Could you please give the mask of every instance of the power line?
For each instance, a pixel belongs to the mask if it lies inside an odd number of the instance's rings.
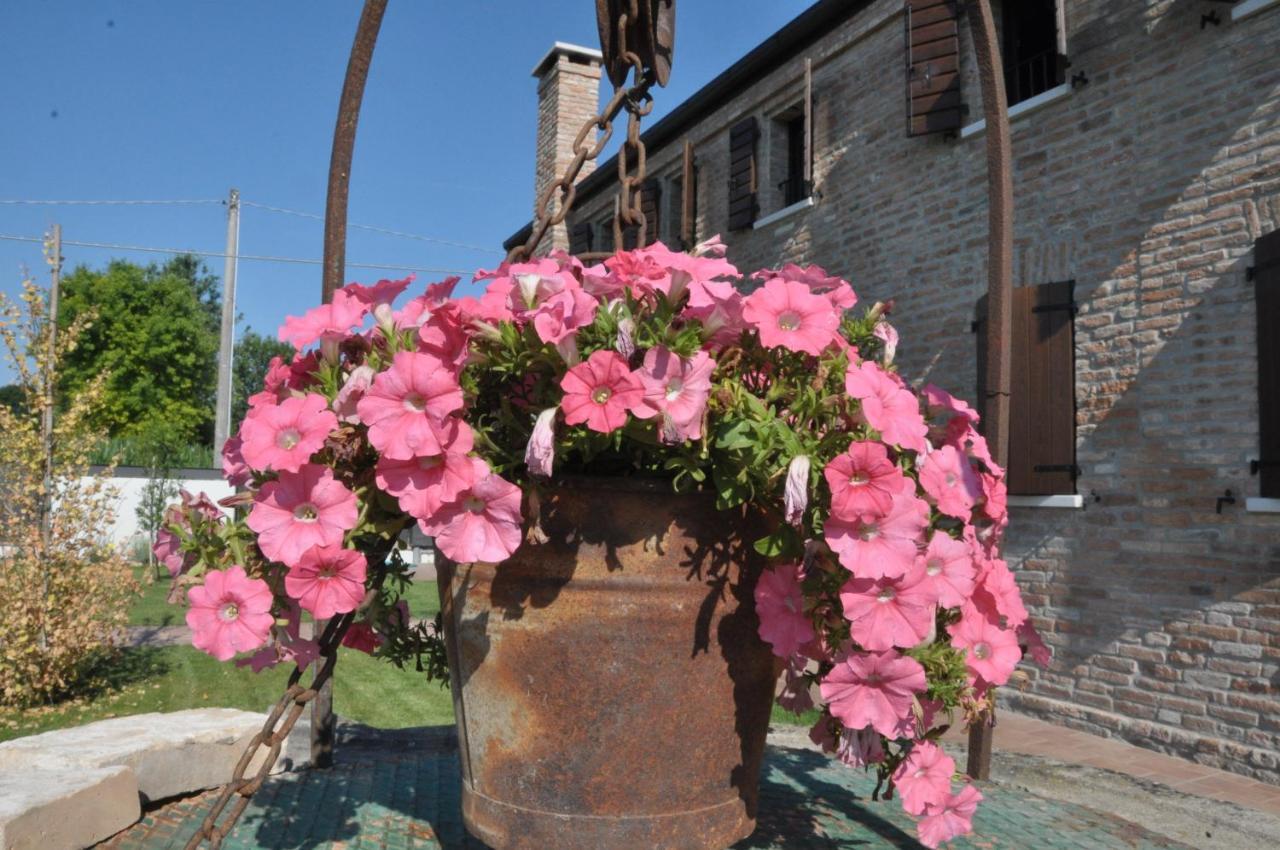
[[[225,258],[230,256],[224,252],[215,252],[178,248],[166,248],[109,243],[63,240],[62,245],[69,246],[170,254],[185,254],[213,258]],[[404,271],[441,274],[471,275],[471,271],[464,270],[350,262],[345,265],[352,268],[392,271]],[[260,255],[236,254],[235,259],[242,260],[298,264],[321,265],[324,261],[315,259]],[[37,243],[45,242],[44,237],[30,237],[0,234],[0,240]]]
[[[502,253],[493,248],[379,227],[349,222],[347,227],[404,238],[494,254]],[[268,211],[323,221],[323,217],[317,214],[269,205],[247,200],[241,200],[242,205]]]
[[[149,206],[170,205],[201,205],[226,204],[223,199],[134,200],[41,200],[19,199],[0,199],[0,205],[62,206],[67,205],[106,206],[128,206],[145,205]]]

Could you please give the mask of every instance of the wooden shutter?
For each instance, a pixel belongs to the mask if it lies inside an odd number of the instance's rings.
[[[907,71],[908,136],[918,136],[959,130],[963,122],[959,68],[959,0],[905,0]]]
[[[1258,465],[1260,476],[1260,496],[1267,498],[1280,498],[1280,229],[1262,237],[1256,242],[1253,262],[1257,315],[1260,454]]]
[[[1073,326],[1073,280],[1013,289],[1012,365],[1010,393],[1009,493],[1020,495],[1070,494],[1075,492],[1075,380]]]
[[[683,148],[682,192],[681,205],[681,221],[680,232],[682,249],[689,250],[696,244],[696,176],[692,143],[686,139]]]
[[[592,248],[593,234],[593,229],[590,222],[580,222],[572,226],[569,233],[570,245],[570,254],[577,255],[590,252]]]
[[[730,130],[729,211],[728,218],[728,229],[732,231],[750,227],[755,220],[758,212],[757,187],[758,182],[756,149],[759,132],[757,119],[752,115],[736,123]]]
[[[661,186],[657,178],[649,178],[644,181],[641,190],[641,209],[645,217],[645,227],[644,244],[648,245],[658,241],[660,230],[660,208]]]

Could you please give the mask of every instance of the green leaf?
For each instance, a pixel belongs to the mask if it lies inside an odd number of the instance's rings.
[[[757,552],[767,557],[774,558],[791,556],[798,557],[802,550],[802,543],[798,535],[791,526],[784,525],[771,535],[755,540],[754,547]]]

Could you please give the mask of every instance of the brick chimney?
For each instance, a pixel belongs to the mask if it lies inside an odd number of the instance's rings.
[[[538,79],[538,99],[539,107],[535,169],[535,207],[544,190],[562,174],[574,157],[573,143],[582,125],[597,114],[602,55],[598,50],[564,43],[556,42],[537,64],[531,74]],[[567,229],[563,223],[549,229],[534,253],[544,254],[555,248],[569,249]],[[587,161],[577,179],[583,179],[594,170],[595,162]],[[592,144],[597,136],[591,132],[584,141]]]

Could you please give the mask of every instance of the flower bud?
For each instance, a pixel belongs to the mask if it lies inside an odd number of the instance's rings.
[[[799,526],[808,503],[808,490],[810,466],[810,458],[805,455],[798,455],[792,459],[789,465],[786,479],[784,499],[785,511],[785,519],[788,523]]]
[[[530,474],[545,477],[551,477],[554,459],[555,443],[554,424],[559,407],[544,409],[538,416],[526,448],[525,458]]]

